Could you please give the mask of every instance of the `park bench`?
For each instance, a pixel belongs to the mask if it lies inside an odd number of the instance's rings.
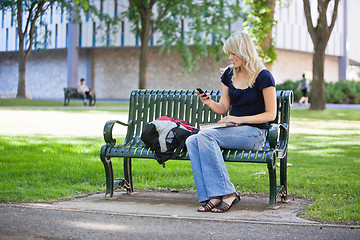
[[[222,116],[213,112],[210,108],[201,102],[195,90],[135,90],[131,92],[130,98],[128,122],[126,123],[116,120],[110,120],[106,122],[103,133],[106,144],[101,147],[100,157],[105,169],[106,177],[106,197],[113,197],[114,190],[118,188],[125,188],[128,194],[133,192],[132,169],[132,158],[155,159],[153,152],[145,146],[140,137],[143,128],[145,124],[161,116],[169,116],[179,118],[188,122],[195,126],[199,127],[199,124],[219,121]],[[269,124],[269,130],[266,144],[262,150],[258,151],[251,151],[239,149],[235,150],[223,149],[223,157],[226,162],[237,162],[260,163],[266,164],[268,169],[270,182],[269,207],[276,207],[276,199],[280,196],[283,202],[287,201],[287,152],[289,133],[290,113],[290,109],[293,102],[293,91],[277,91],[277,118]],[[116,123],[127,127],[127,132],[123,144],[117,144],[117,140],[113,138],[113,128]],[[123,158],[124,177],[115,179],[113,174],[112,159],[114,157]],[[207,91],[215,101],[219,101],[221,95],[221,91]],[[190,160],[187,152],[183,149],[175,160]],[[276,162],[277,158],[280,162],[280,184],[277,186],[276,169]]]
[[[64,88],[64,106],[68,106],[70,102],[70,99],[78,99],[83,100],[79,93],[78,92],[77,88]],[[89,106],[94,106],[96,102],[96,96],[94,92],[93,94],[93,101],[90,101],[90,99],[91,99],[89,95],[86,95],[87,100],[89,100]],[[90,89],[89,89],[90,91],[92,90]]]

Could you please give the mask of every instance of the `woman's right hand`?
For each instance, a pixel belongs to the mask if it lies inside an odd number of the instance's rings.
[[[212,101],[210,97],[210,94],[208,93],[201,94],[197,91],[198,96],[199,94],[200,99],[203,103],[207,105],[211,103]]]

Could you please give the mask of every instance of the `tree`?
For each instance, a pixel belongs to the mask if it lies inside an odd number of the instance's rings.
[[[246,0],[245,4],[250,7],[250,11],[244,24],[245,30],[250,36],[254,41],[258,49],[257,49],[260,57],[265,64],[268,69],[272,67],[271,66],[276,59],[276,54],[272,36],[272,30],[276,23],[274,19],[276,0]]]
[[[311,105],[310,109],[315,110],[324,110],[326,101],[325,94],[324,69],[325,52],[327,44],[336,21],[339,2],[339,0],[335,0],[330,25],[328,25],[328,19],[327,15],[329,4],[333,0],[318,0],[317,5],[318,15],[317,23],[315,27],[313,25],[311,12],[310,8],[310,4],[308,0],[303,0],[307,27],[314,45],[313,62],[313,77],[312,86]]]
[[[11,9],[12,16],[16,8],[17,30],[19,41],[19,63],[18,70],[19,68],[17,98],[26,98],[25,78],[26,66],[26,61],[32,49],[33,45],[37,21],[42,14],[55,2],[53,1],[24,1],[19,0],[15,1],[4,1],[1,6],[1,10]],[[23,28],[23,18],[27,13],[27,17]],[[25,41],[25,37],[28,36],[28,41],[26,45]]]
[[[147,88],[147,67],[149,47],[149,42],[155,33],[159,32],[162,36],[158,42],[161,46],[161,50],[165,50],[169,53],[173,50],[180,53],[186,68],[191,70],[194,66],[195,61],[201,56],[211,55],[215,54],[217,59],[220,59],[221,52],[220,47],[223,41],[229,35],[230,29],[226,28],[241,15],[241,9],[239,5],[239,1],[215,0],[194,1],[190,0],[129,0],[129,10],[123,13],[133,24],[132,31],[140,37],[141,45],[140,49],[139,76],[139,89]]]
[[[12,16],[16,15],[17,31],[19,39],[18,72],[18,81],[17,98],[26,98],[26,61],[34,46],[46,44],[51,32],[47,30],[46,23],[41,18],[51,7],[58,8],[65,10],[68,12],[74,11],[87,10],[91,7],[91,11],[94,12],[95,8],[90,6],[87,0],[39,0],[35,1],[27,0],[5,0],[0,2],[0,9],[4,11],[11,11]],[[43,30],[44,28],[43,37],[40,41],[36,40],[36,36],[40,35],[39,32],[43,26]],[[79,8],[74,8],[74,4],[80,6]]]

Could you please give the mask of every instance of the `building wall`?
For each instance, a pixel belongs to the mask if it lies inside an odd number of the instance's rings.
[[[274,63],[271,70],[276,79],[277,83],[282,83],[288,80],[300,80],[302,77],[303,72],[308,79],[312,79],[313,55],[312,53],[292,51],[281,49],[276,50],[277,55],[277,59]],[[339,72],[338,57],[334,56],[326,56],[325,58],[324,77],[325,81],[331,82],[338,81]]]

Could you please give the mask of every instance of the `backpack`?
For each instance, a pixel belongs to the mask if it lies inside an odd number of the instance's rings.
[[[142,131],[141,139],[145,144],[148,147],[154,152],[155,158],[159,164],[162,164],[165,168],[165,161],[171,159],[175,159],[179,154],[182,149],[186,147],[185,144],[186,139],[191,135],[199,132],[199,130],[187,122],[180,119],[167,116],[162,116],[153,121],[146,124]]]

